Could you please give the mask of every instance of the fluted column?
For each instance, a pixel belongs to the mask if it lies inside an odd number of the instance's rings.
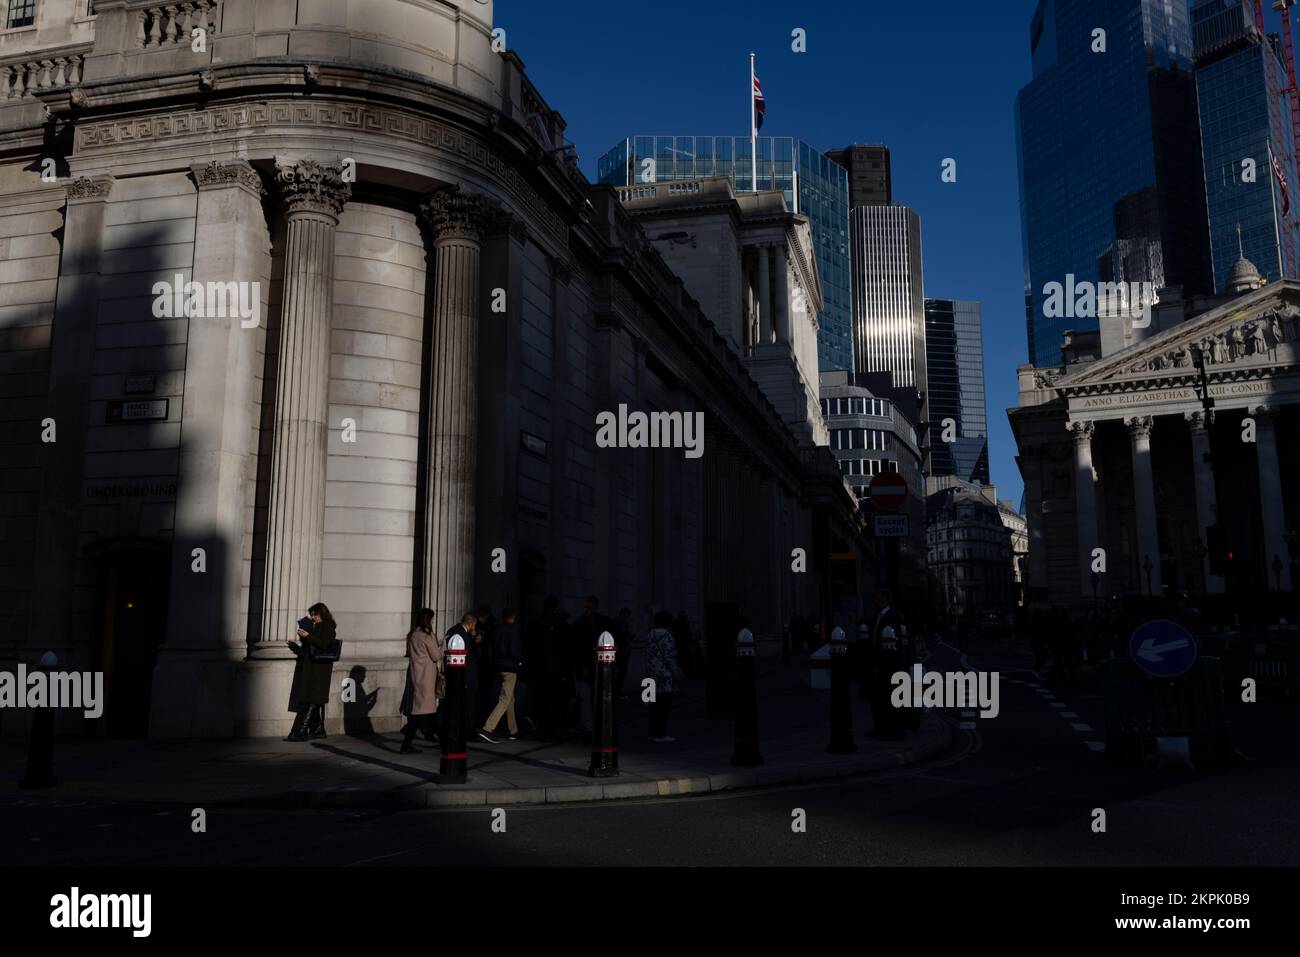
[[[759,266],[758,309],[758,343],[762,345],[768,345],[771,341],[773,327],[770,314],[772,298],[769,259],[769,245],[760,243],[756,248]]]
[[[1210,571],[1208,528],[1216,523],[1217,499],[1212,465],[1209,459],[1211,448],[1210,433],[1213,423],[1213,412],[1195,411],[1184,414],[1189,426],[1192,448],[1192,464],[1196,497],[1198,541],[1204,552],[1201,557],[1202,571],[1206,593],[1211,594],[1222,594],[1225,589],[1224,578]]]
[[[1141,589],[1155,596],[1162,593],[1161,565],[1153,471],[1151,459],[1151,437],[1154,421],[1151,416],[1137,416],[1124,419],[1131,437],[1135,508],[1138,545],[1139,582]],[[1148,561],[1151,567],[1149,578],[1146,569]]]
[[[776,259],[776,299],[774,311],[776,342],[790,344],[792,348],[789,276],[789,266],[784,248],[778,243],[775,247]]]
[[[481,246],[488,219],[488,206],[482,197],[448,189],[435,195],[420,210],[433,238],[435,301],[432,305],[432,363],[428,409],[429,465],[425,515],[423,604],[435,611],[437,627],[447,629],[472,607],[474,582],[478,309]]]
[[[1091,444],[1096,425],[1090,421],[1069,422],[1067,426],[1074,440],[1075,452],[1075,469],[1074,484],[1075,488],[1081,596],[1092,596],[1092,551],[1100,545],[1098,530],[1096,500],[1096,483],[1093,465]]]
[[[1256,421],[1256,447],[1265,553],[1264,571],[1269,589],[1278,588],[1284,592],[1292,589],[1288,546],[1285,539],[1286,519],[1277,446],[1275,420],[1276,410],[1268,405],[1253,406],[1247,411]]]
[[[295,639],[296,623],[310,605],[320,600],[328,430],[328,391],[335,235],[340,215],[351,193],[339,169],[305,160],[295,165],[278,165],[276,179],[286,207],[286,238],[277,368],[262,633],[251,657],[289,657],[284,641]]]

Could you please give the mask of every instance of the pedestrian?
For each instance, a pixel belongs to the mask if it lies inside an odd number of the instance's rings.
[[[417,751],[412,742],[418,731],[430,742],[438,745],[437,721],[439,704],[445,685],[444,659],[445,655],[445,642],[436,632],[434,625],[435,612],[425,607],[419,612],[414,626],[407,636],[408,671],[402,711],[409,717],[402,731],[403,739],[400,753],[413,753]]]
[[[534,657],[526,657],[526,666],[536,677],[535,711],[541,735],[548,740],[562,739],[562,724],[565,705],[569,698],[569,685],[572,680],[569,668],[569,625],[567,613],[561,609],[557,598],[548,595],[543,602],[543,613],[533,624],[531,642]]]
[[[595,648],[600,635],[614,627],[609,619],[600,614],[598,599],[594,596],[589,596],[584,603],[583,615],[575,622],[570,632],[570,661],[574,682],[574,691],[577,701],[577,727],[573,729],[584,735],[591,733],[595,658]]]
[[[493,637],[498,623],[488,605],[479,605],[475,612],[479,653],[477,700],[478,713],[470,713],[471,727],[481,727],[480,723],[493,701],[492,692],[496,674],[492,659]]]
[[[326,604],[318,603],[309,607],[307,618],[300,620],[296,633],[302,640],[302,644],[288,643],[298,659],[291,691],[296,715],[290,734],[285,740],[298,742],[326,736],[324,710],[330,695],[333,662],[337,659],[337,626]]]
[[[477,713],[477,693],[481,636],[477,630],[477,619],[474,614],[466,612],[458,623],[446,632],[444,647],[450,647],[450,638],[457,636],[463,639],[465,645],[466,659],[464,681],[464,695],[462,703],[462,712],[463,728],[476,727],[478,722],[473,718]]]
[[[872,735],[884,740],[899,740],[903,738],[902,724],[891,702],[893,674],[904,670],[903,625],[901,614],[893,608],[891,594],[887,589],[879,588],[872,597],[876,611],[873,621],[869,649],[869,696],[873,720]]]
[[[669,613],[661,611],[655,615],[653,628],[648,638],[646,650],[646,677],[653,681],[653,697],[649,704],[649,735],[651,742],[666,743],[676,740],[667,734],[669,714],[677,679],[680,674],[677,658],[677,645],[672,631],[673,619]]]
[[[625,691],[626,677],[630,663],[632,632],[633,634],[632,613],[628,607],[622,607],[614,621],[612,634],[616,641],[615,694],[619,700],[626,700],[629,696]]]
[[[685,676],[689,678],[697,678],[699,671],[700,657],[693,635],[689,619],[685,611],[681,611],[672,624],[672,631],[677,649],[679,663]]]
[[[482,727],[476,732],[479,739],[489,743],[498,743],[493,735],[503,716],[507,720],[508,735],[507,740],[516,740],[519,732],[516,717],[514,698],[518,676],[523,667],[521,636],[516,622],[517,614],[514,608],[504,610],[502,622],[497,626],[493,635],[491,652],[493,668],[500,681],[500,693],[498,702]]]

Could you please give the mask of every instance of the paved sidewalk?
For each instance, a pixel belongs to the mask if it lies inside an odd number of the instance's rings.
[[[932,713],[903,742],[880,742],[863,734],[871,725],[867,709],[854,688],[856,754],[827,755],[829,692],[810,690],[805,658],[782,663],[775,649],[767,648],[760,663],[760,738],[765,764],[754,769],[731,766],[733,721],[705,715],[703,681],[688,681],[675,699],[669,729],[678,741],[659,745],[648,740],[646,706],[636,697],[618,703],[620,775],[600,780],[588,776],[590,745],[577,738],[559,744],[525,739],[493,745],[471,742],[467,784],[439,784],[437,746],[421,743],[418,754],[400,755],[400,734],[334,735],[302,745],[265,739],[112,741],[62,738],[57,742],[55,768],[60,785],[36,792],[16,788],[25,764],[25,742],[0,742],[0,798],[101,800],[262,807],[420,807],[562,803],[678,795],[837,778],[909,764],[944,752],[951,741],[950,725]],[[633,661],[626,690],[636,690],[637,661]]]

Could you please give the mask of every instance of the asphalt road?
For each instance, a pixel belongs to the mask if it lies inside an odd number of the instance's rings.
[[[1076,686],[1050,689],[1027,672],[1025,651],[988,642],[973,651],[973,664],[1002,673],[1001,713],[994,719],[973,719],[947,711],[957,730],[952,751],[922,765],[838,782],[701,797],[509,809],[502,820],[487,809],[383,812],[209,810],[206,833],[193,833],[187,808],[14,798],[0,802],[0,865],[325,865],[353,867],[455,865],[808,865],[1247,866],[1300,864],[1300,708],[1265,704],[1237,705],[1232,712],[1235,742],[1253,763],[1221,771],[1118,769],[1105,764],[1087,742],[1101,740],[1102,698],[1098,681],[1084,677]],[[943,647],[926,664],[941,671],[959,667],[956,650]],[[1093,832],[1094,808],[1106,811],[1106,832]],[[799,810],[807,830],[793,828]]]

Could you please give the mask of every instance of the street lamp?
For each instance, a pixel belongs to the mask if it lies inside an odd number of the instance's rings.
[[[1143,568],[1146,574],[1148,594],[1149,598],[1153,594],[1152,590],[1151,575],[1154,566],[1148,554],[1145,558],[1143,564]]]

